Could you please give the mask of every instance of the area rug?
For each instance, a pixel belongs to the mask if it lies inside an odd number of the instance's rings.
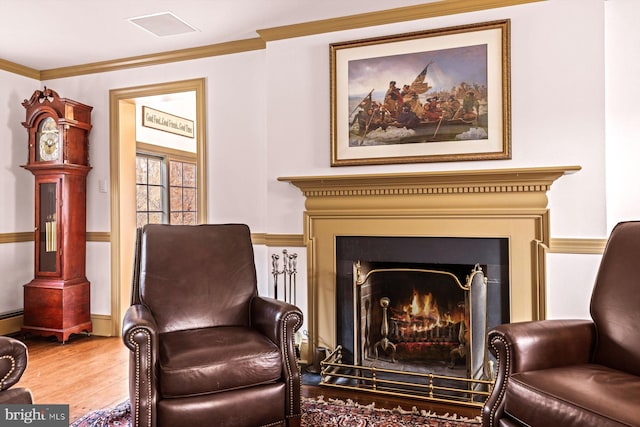
[[[365,406],[349,400],[345,401],[330,399],[326,401],[322,396],[315,399],[302,398],[302,427],[477,427],[481,424],[479,418],[471,419],[448,414],[438,415],[430,412],[397,408],[392,410],[377,408],[372,404]],[[88,413],[72,423],[70,427],[131,427],[130,403],[126,401],[114,407]]]

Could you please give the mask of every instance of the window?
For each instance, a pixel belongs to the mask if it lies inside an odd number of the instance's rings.
[[[137,228],[149,223],[192,224],[197,224],[197,209],[196,166],[195,162],[173,159],[167,156],[139,153],[136,156],[136,217]]]
[[[137,218],[136,222],[138,227],[148,223],[166,223],[166,211],[165,207],[166,203],[166,189],[163,177],[164,173],[164,159],[160,157],[138,154],[136,158],[136,214]]]
[[[196,177],[196,164],[182,161],[170,160],[169,166],[170,224],[196,224],[197,220]]]

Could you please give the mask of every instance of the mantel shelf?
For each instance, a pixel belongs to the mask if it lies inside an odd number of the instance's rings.
[[[489,192],[497,192],[548,191],[552,183],[561,176],[579,171],[581,166],[560,166],[554,167],[498,169],[468,170],[380,174],[331,175],[317,176],[279,177],[279,181],[288,182],[299,188],[306,197],[352,195],[364,194],[369,195],[382,194],[386,195],[392,192],[398,194],[460,193]]]

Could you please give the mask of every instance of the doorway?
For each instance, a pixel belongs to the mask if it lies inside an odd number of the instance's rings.
[[[130,295],[136,224],[136,100],[147,97],[160,96],[169,98],[173,95],[189,92],[195,93],[195,133],[196,155],[197,223],[205,223],[207,218],[206,179],[206,146],[205,79],[199,79],[181,81],[110,90],[110,171],[111,209],[110,213],[111,229],[111,313],[112,335],[120,335],[122,317],[130,303]]]

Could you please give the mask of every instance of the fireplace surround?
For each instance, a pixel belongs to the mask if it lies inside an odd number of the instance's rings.
[[[334,350],[338,344],[337,332],[336,245],[339,236],[466,238],[506,239],[508,243],[509,318],[511,322],[545,318],[545,254],[549,245],[549,213],[547,194],[553,183],[563,175],[580,171],[580,166],[403,173],[280,177],[279,181],[288,182],[300,189],[305,198],[304,225],[304,240],[307,248],[308,308],[309,339],[303,352],[309,360],[319,346]]]

